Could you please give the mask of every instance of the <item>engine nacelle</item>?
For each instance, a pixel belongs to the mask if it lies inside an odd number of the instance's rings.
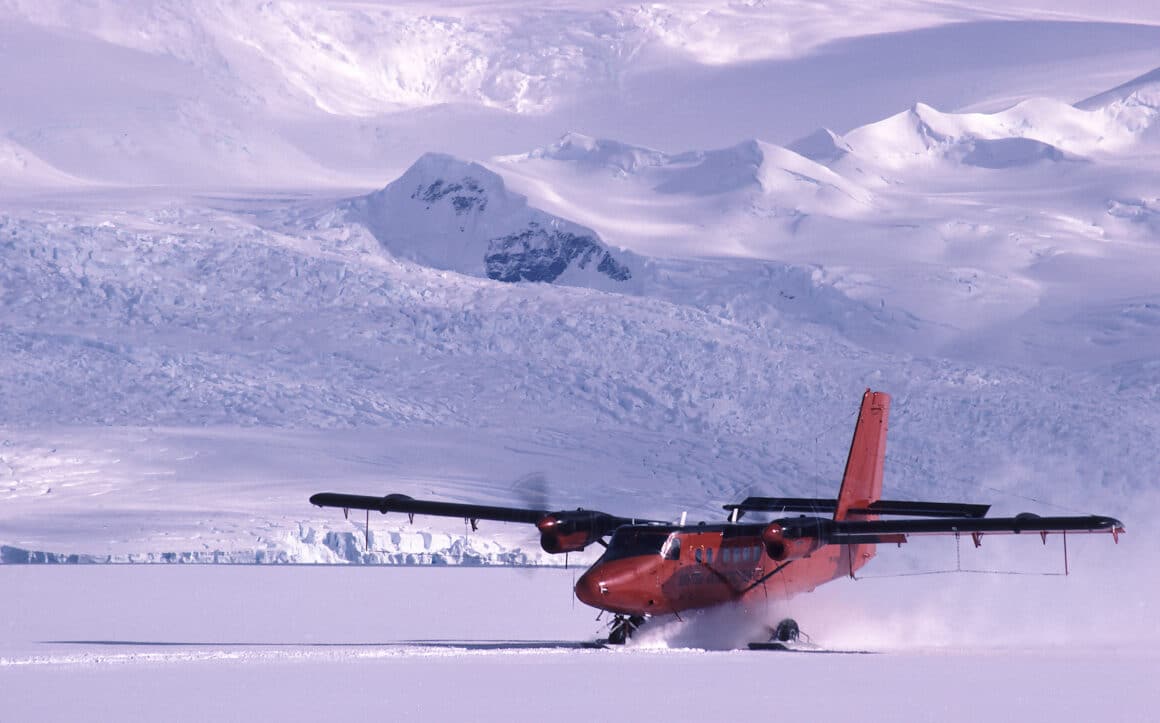
[[[828,521],[814,518],[800,518],[800,520],[780,520],[771,523],[764,528],[761,535],[767,555],[772,559],[779,562],[804,558],[827,544],[829,539],[829,528]]]
[[[582,551],[589,545],[610,533],[618,524],[613,523],[614,518],[604,513],[594,511],[577,510],[550,513],[535,524],[541,533],[541,546],[547,552],[553,554]]]

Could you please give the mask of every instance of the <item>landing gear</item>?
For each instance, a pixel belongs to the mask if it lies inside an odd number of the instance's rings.
[[[801,633],[800,628],[796,621],[789,617],[780,621],[775,627],[769,628],[770,636],[768,642],[757,642],[749,643],[748,647],[752,650],[766,650],[800,652],[822,652],[820,648],[811,644],[808,636]]]
[[[608,644],[613,645],[623,645],[646,620],[645,616],[639,615],[626,616],[622,615],[615,615],[611,623],[608,639]]]
[[[799,626],[795,620],[791,618],[787,618],[780,621],[772,631],[770,641],[784,642],[797,642],[801,634]]]

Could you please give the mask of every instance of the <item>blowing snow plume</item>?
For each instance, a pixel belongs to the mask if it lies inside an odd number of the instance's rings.
[[[815,641],[826,648],[886,651],[938,649],[1013,649],[1087,646],[1125,648],[1153,647],[1160,642],[1160,626],[1152,609],[1160,592],[1160,581],[1154,571],[1148,541],[1155,536],[1147,527],[1129,523],[1127,532],[1116,545],[1104,536],[1068,535],[1070,574],[1065,576],[1061,535],[1049,535],[1044,546],[1036,536],[985,536],[978,551],[966,537],[958,553],[946,543],[921,555],[918,566],[910,569],[883,563],[890,553],[916,557],[905,550],[883,550],[861,579],[841,581],[786,603],[786,610]]]
[[[694,648],[712,650],[727,650],[744,648],[751,642],[763,642],[769,638],[771,625],[767,620],[767,612],[755,607],[745,607],[741,605],[723,605],[687,613],[680,619],[669,617],[653,621],[642,628],[633,640],[633,645],[644,648]]]

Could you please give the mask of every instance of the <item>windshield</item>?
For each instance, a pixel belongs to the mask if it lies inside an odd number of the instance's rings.
[[[628,557],[653,554],[659,555],[664,544],[670,535],[668,531],[626,527],[615,531],[602,558],[604,562]]]

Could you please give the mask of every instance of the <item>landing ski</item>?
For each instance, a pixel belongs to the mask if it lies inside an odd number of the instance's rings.
[[[829,649],[809,643],[801,642],[771,640],[767,642],[751,642],[747,645],[749,650],[795,653],[840,654],[861,654],[865,655],[878,654],[874,651]]]

